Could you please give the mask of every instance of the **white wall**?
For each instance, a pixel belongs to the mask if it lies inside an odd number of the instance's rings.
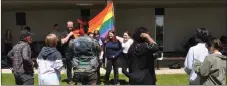
[[[211,32],[213,36],[218,37],[219,37],[222,35],[226,35],[226,10],[223,8],[167,8],[165,9],[164,32],[164,51],[182,51],[184,45],[190,36],[192,36],[192,35],[195,30],[196,29],[202,27],[206,28]]]

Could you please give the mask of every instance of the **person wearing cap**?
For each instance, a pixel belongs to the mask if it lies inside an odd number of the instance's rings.
[[[31,49],[29,45],[32,41],[31,37],[31,33],[27,30],[23,30],[19,33],[21,34],[20,39],[20,40],[13,48],[8,54],[7,56],[11,58],[13,64],[12,69],[13,74],[15,78],[16,85],[34,85],[34,78],[33,63],[31,57]]]

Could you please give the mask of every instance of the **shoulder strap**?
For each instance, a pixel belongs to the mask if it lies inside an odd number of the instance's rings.
[[[217,82],[217,85],[222,85],[221,81],[220,81],[215,77],[211,75],[209,75],[208,78],[210,78],[211,81],[216,84]]]

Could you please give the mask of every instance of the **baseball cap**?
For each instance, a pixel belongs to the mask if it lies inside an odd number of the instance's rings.
[[[27,30],[23,30],[19,33],[21,34],[20,38],[24,38],[28,36],[31,36],[33,34]]]

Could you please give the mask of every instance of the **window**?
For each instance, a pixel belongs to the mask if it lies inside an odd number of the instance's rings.
[[[163,42],[164,28],[164,8],[155,8],[155,16],[156,20],[155,21],[155,39],[158,45],[160,45],[161,49],[162,52],[163,50]]]
[[[89,20],[90,14],[90,9],[81,9],[81,18],[82,16],[85,20]]]

